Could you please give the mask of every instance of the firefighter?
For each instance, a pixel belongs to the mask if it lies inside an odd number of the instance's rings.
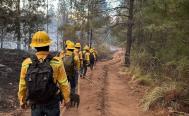
[[[26,58],[23,62],[22,64],[19,83],[18,98],[20,102],[21,109],[25,109],[27,104],[26,105],[27,101],[29,101],[31,105],[31,115],[34,116],[59,116],[60,112],[59,103],[61,99],[61,96],[63,96],[65,104],[68,107],[70,103],[70,90],[69,85],[64,67],[62,60],[58,57],[54,57],[50,54],[49,50],[50,44],[51,46],[52,41],[46,32],[42,31],[38,31],[33,35],[32,40],[30,46],[35,48],[37,51],[33,57]]]

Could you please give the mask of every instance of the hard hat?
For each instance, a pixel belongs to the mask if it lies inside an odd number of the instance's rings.
[[[74,50],[75,48],[75,46],[73,42],[72,42],[68,44],[67,45],[67,49],[69,49]]]
[[[66,40],[65,44],[68,45],[70,43],[74,43],[70,40]]]
[[[84,48],[84,50],[90,50],[89,46],[87,44]]]
[[[48,46],[52,44],[52,40],[51,40],[46,32],[43,31],[39,31],[37,32],[33,35],[32,40],[30,46],[33,47],[41,47]]]
[[[81,48],[81,44],[80,43],[76,43],[75,47],[77,48]]]
[[[94,52],[94,49],[92,48],[91,47],[90,52]]]

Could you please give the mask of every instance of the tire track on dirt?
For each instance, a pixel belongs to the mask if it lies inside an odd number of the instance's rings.
[[[103,109],[101,103],[102,103],[101,97],[102,99],[101,91],[103,88],[103,81],[105,72],[104,69],[104,65],[105,65],[110,61],[106,61],[104,62],[98,62],[93,71],[92,72],[89,68],[87,75],[88,76],[84,79],[81,79],[81,97],[81,103],[79,109],[77,111],[73,108],[69,109],[65,112],[63,116],[97,116],[101,116],[101,112]]]
[[[143,112],[141,108],[139,106],[139,97],[135,95],[131,95],[132,91],[129,87],[127,79],[128,77],[125,76],[121,77],[120,77],[118,72],[120,71],[121,65],[121,58],[123,58],[123,55],[120,57],[121,52],[117,52],[115,55],[114,60],[105,65],[105,69],[106,73],[104,81],[103,98],[104,100],[102,104],[103,104],[103,109],[101,113],[101,116],[153,116],[151,113],[147,112]]]
[[[100,95],[102,96],[101,99],[101,105],[100,103],[101,109],[101,115],[99,116],[107,116],[106,113],[107,112],[106,109],[106,101],[107,87],[108,82],[107,81],[109,69],[109,67],[118,63],[121,62],[121,59],[116,60],[118,59],[113,59],[112,62],[110,60],[109,63],[105,64],[103,67],[103,86],[101,90]],[[117,61],[114,61],[115,60]]]
[[[106,114],[106,109],[105,99],[106,92],[105,94],[106,88],[106,80],[108,72],[108,67],[109,65],[113,65],[121,61],[120,59],[113,59],[111,60],[102,62],[98,62],[93,71],[89,70],[88,69],[87,78],[83,79],[81,79],[81,103],[79,108],[76,112],[76,110],[72,108],[68,110],[64,113],[64,115],[69,116],[105,116]]]

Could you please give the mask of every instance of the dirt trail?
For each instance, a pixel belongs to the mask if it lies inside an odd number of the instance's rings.
[[[93,71],[89,71],[86,79],[80,79],[80,95],[81,101],[79,109],[75,108],[71,108],[67,110],[66,109],[62,116],[154,116],[150,113],[145,113],[141,111],[141,109],[138,104],[139,102],[140,95],[138,94],[133,94],[133,91],[129,86],[126,76],[120,76],[119,72],[121,67],[121,59],[123,56],[123,52],[119,51],[114,54],[113,60],[101,62],[98,62]],[[10,113],[11,115],[18,116],[30,116],[30,110],[28,110],[23,112],[21,111],[15,111],[14,113]],[[3,114],[3,116],[9,116],[9,114]]]
[[[129,87],[125,78],[121,78],[118,73],[121,66],[121,59],[122,55],[121,50],[114,55],[114,56],[113,60],[104,62],[100,62],[98,63],[93,71],[88,73],[88,79],[81,79],[80,83],[81,85],[81,103],[79,109],[72,108],[68,110],[64,113],[64,116],[116,116],[152,116],[152,114],[148,112],[148,113],[143,112],[139,106],[139,97],[132,94],[133,91]]]

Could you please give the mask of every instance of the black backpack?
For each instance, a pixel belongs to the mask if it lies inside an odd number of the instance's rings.
[[[52,59],[53,58],[52,55],[49,54],[46,59],[42,62],[40,62],[36,56],[31,57],[32,63],[29,67],[27,71],[26,77],[27,93],[27,100],[31,101],[33,103],[42,104],[47,103],[52,100],[55,96],[57,91],[58,91],[58,87],[57,86],[55,82],[54,84],[53,77],[53,70],[50,64],[50,62]]]
[[[90,53],[90,63],[92,63],[93,64],[95,60],[94,54],[92,53]]]
[[[83,52],[82,56],[83,54],[83,65],[86,66],[87,66],[86,53],[85,51],[85,53]]]
[[[74,60],[74,53],[71,54],[73,55],[66,55],[63,57],[63,61],[66,73],[68,77],[73,76],[74,76],[75,71]]]

